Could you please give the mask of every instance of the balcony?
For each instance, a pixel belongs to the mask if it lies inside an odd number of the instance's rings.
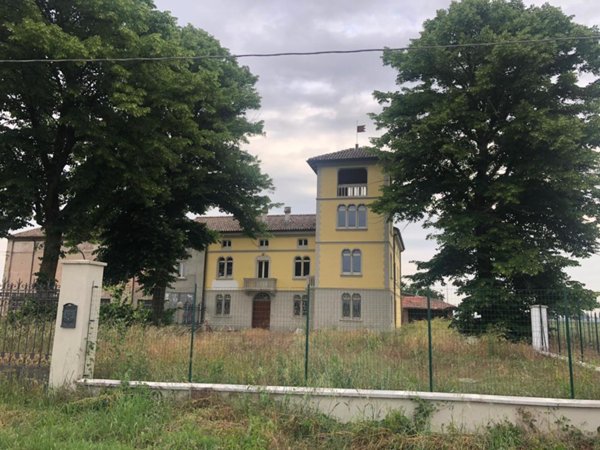
[[[367,197],[367,184],[338,184],[337,193],[337,197]]]
[[[244,290],[248,292],[276,292],[277,288],[277,278],[244,278]]]

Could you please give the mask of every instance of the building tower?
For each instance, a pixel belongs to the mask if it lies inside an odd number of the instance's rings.
[[[307,162],[317,175],[317,180],[314,295],[311,301],[311,313],[314,328],[329,328],[352,329],[357,328],[380,329],[391,329],[400,325],[401,317],[400,286],[400,252],[404,249],[400,233],[387,218],[372,211],[370,206],[380,195],[386,179],[376,157],[364,148],[353,148],[310,158]]]

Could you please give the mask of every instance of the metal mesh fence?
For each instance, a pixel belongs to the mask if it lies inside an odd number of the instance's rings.
[[[157,328],[149,326],[100,327],[95,377],[172,381],[429,391],[548,397],[600,399],[600,373],[595,369],[600,363],[600,314],[576,310],[563,291],[525,291],[519,292],[479,291],[469,296],[448,290],[439,295],[403,295],[401,307],[390,291],[309,288],[306,292],[282,293],[257,300],[269,302],[269,329],[257,328],[254,316],[260,308],[247,304],[249,300],[232,296],[226,305],[224,296],[193,304],[189,313],[178,312],[181,324]]]

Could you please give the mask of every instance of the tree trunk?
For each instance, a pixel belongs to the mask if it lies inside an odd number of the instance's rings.
[[[166,284],[164,285],[157,285],[153,288],[152,293],[152,320],[155,325],[159,325],[163,323],[164,317],[164,303],[166,288]]]
[[[37,281],[40,283],[56,283],[56,273],[62,245],[62,232],[55,227],[49,227],[43,231],[45,231],[45,239],[42,259],[39,271],[37,274]]]

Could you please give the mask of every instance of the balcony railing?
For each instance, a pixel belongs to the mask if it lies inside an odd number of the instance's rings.
[[[277,278],[244,278],[244,288],[246,291],[253,292],[261,291],[264,292],[275,292],[277,289]]]
[[[339,197],[367,197],[367,184],[338,184],[337,195]]]

